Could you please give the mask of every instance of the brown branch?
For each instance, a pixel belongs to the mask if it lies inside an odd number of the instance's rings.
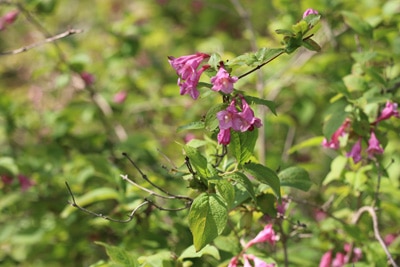
[[[361,216],[364,212],[368,212],[370,215],[372,219],[373,224],[373,228],[375,237],[378,241],[385,252],[389,261],[390,261],[391,265],[395,267],[398,267],[393,258],[379,232],[378,219],[374,208],[370,206],[364,206],[359,209],[355,214],[352,221],[353,224],[356,224]]]
[[[83,30],[81,29],[70,29],[66,31],[57,35],[47,38],[44,40],[40,42],[34,43],[27,46],[22,47],[17,49],[12,50],[3,52],[0,52],[0,56],[13,55],[28,51],[29,50],[35,48],[44,44],[49,43],[55,42],[55,41],[66,37],[71,35],[83,32]]]

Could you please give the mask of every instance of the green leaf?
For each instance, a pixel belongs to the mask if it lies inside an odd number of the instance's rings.
[[[310,180],[308,172],[304,169],[300,167],[290,167],[277,174],[280,179],[281,186],[286,186],[291,187],[302,190],[303,191],[308,191],[312,185],[312,181]]]
[[[316,43],[313,39],[309,38],[308,38],[304,40],[303,39],[302,45],[309,50],[319,52],[321,51],[321,48],[318,43]]]
[[[205,123],[201,121],[196,121],[198,122],[192,122],[188,124],[180,126],[177,128],[177,132],[180,132],[185,130],[189,130],[204,129],[205,125]]]
[[[220,63],[222,60],[220,55],[216,53],[212,53],[208,61],[208,63],[213,69],[218,70],[218,65],[219,67]]]
[[[219,123],[218,119],[216,115],[219,111],[223,110],[228,106],[225,104],[220,104],[214,106],[209,109],[205,117],[205,125],[206,129],[210,131],[214,131],[219,125]]]
[[[221,234],[225,227],[227,222],[228,216],[228,210],[226,205],[223,199],[219,196],[215,194],[202,193],[194,200],[190,209],[189,214],[189,226],[193,236],[193,241],[195,249],[198,252],[208,244],[214,240],[217,236]]]
[[[253,155],[254,148],[257,140],[258,132],[256,128],[252,131],[241,132],[231,131],[231,137],[230,148],[239,165],[241,165],[245,163],[250,160]]]
[[[323,133],[325,137],[328,140],[330,140],[332,136],[338,129],[343,123],[348,116],[348,114],[342,111],[336,114],[332,114],[331,116],[326,122],[323,127]]]
[[[373,30],[372,26],[355,13],[347,11],[343,11],[341,12],[344,18],[345,23],[350,26],[353,30],[357,32],[358,34],[363,35],[369,38],[373,38]]]
[[[233,185],[228,181],[224,179],[218,179],[214,180],[215,184],[216,184],[217,192],[225,201],[227,205],[227,206],[229,210],[232,206],[235,198],[235,191]]]
[[[115,190],[111,188],[108,188],[104,187],[102,188],[98,188],[91,191],[79,197],[76,197],[75,199],[78,205],[83,207],[84,206],[97,202],[112,199],[119,199],[119,193]],[[65,218],[69,216],[72,212],[77,210],[78,209],[69,205],[61,212],[61,218]]]
[[[133,266],[131,267],[139,266],[138,262],[125,250],[116,246],[112,246],[105,243],[99,241],[95,241],[96,244],[105,247],[107,255],[108,255],[113,262],[121,266],[126,266],[128,267]]]
[[[256,163],[248,163],[244,165],[244,170],[247,172],[260,182],[269,185],[278,199],[281,197],[280,192],[280,182],[279,178],[275,172],[267,167],[263,165]]]
[[[195,148],[187,145],[184,145],[183,147],[185,151],[186,155],[190,159],[190,163],[195,170],[196,170],[197,174],[204,178],[209,177],[209,174],[207,169],[208,167],[207,159]]]
[[[255,195],[254,188],[254,187],[252,183],[246,175],[240,172],[235,172],[226,176],[226,178],[231,179],[235,181],[244,187],[244,188],[249,194],[254,201],[256,197]]]
[[[347,158],[344,156],[338,155],[331,163],[331,170],[325,178],[323,182],[323,185],[326,185],[335,180],[339,180],[341,177],[343,171],[347,163]]]
[[[251,66],[255,66],[260,65],[269,61],[270,61],[281,54],[285,52],[285,50],[281,48],[262,48],[257,51],[258,52],[252,53],[247,53],[232,59],[227,62],[226,65],[231,67],[234,66],[240,66],[244,65]]]
[[[269,108],[274,115],[277,115],[276,110],[276,103],[273,101],[268,100],[259,98],[252,96],[245,96],[245,99],[248,104],[254,104],[263,105]]]
[[[184,250],[182,254],[180,255],[179,259],[192,258],[199,258],[203,256],[204,255],[209,255],[213,257],[218,260],[220,260],[220,255],[218,250],[215,246],[207,245],[202,249],[201,250],[196,252],[194,245],[191,245],[191,246]]]
[[[324,138],[323,136],[318,136],[311,138],[304,141],[292,147],[288,150],[288,154],[291,154],[302,149],[309,147],[317,146],[321,146],[321,144]]]

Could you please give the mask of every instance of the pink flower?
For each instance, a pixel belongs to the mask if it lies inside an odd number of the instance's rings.
[[[308,8],[303,14],[303,19],[309,15],[313,14],[317,15],[319,14],[318,11],[315,10],[311,8]]]
[[[347,153],[346,156],[349,157],[353,158],[354,163],[359,163],[357,162],[361,161],[361,148],[362,150],[361,143],[361,138],[359,138],[357,142],[354,145],[350,152]]]
[[[116,93],[113,98],[113,101],[116,103],[120,104],[124,102],[126,100],[127,96],[127,92],[125,91],[121,91],[117,93]]]
[[[332,257],[332,251],[330,250],[325,253],[324,254],[321,259],[319,265],[319,267],[331,267]]]
[[[86,86],[90,86],[95,82],[95,78],[93,74],[89,73],[84,71],[85,72],[80,73],[80,76],[84,82]]]
[[[3,16],[4,22],[6,22],[8,24],[12,24],[17,18],[19,14],[19,11],[18,10],[14,10],[7,13],[7,14]]]
[[[229,73],[225,70],[223,66],[221,66],[215,76],[211,78],[211,82],[213,85],[211,89],[215,91],[221,91],[226,94],[229,94],[233,92],[233,84],[239,79],[236,77],[231,77]]]
[[[18,179],[20,183],[20,187],[22,191],[26,191],[35,184],[27,177],[23,175],[18,175]]]
[[[199,95],[197,88],[198,83],[201,75],[206,69],[210,67],[209,65],[205,65],[199,70],[195,71],[192,75],[187,78],[187,80],[183,80],[180,78],[178,78],[178,84],[180,87],[180,95],[189,94],[193,99],[197,99]]]
[[[218,143],[221,144],[226,145],[230,143],[230,129],[220,129],[220,131],[217,136]]]
[[[393,116],[399,118],[400,116],[398,110],[398,105],[399,104],[388,101],[387,100],[385,108],[382,110],[380,115],[376,120],[374,123],[375,124],[383,120],[389,119],[389,118]]]
[[[262,231],[260,231],[256,237],[250,241],[245,245],[245,249],[246,249],[252,246],[257,243],[260,243],[267,242],[273,245],[276,243],[274,242],[278,240],[278,239],[272,227],[272,224],[267,224]]]
[[[175,69],[178,76],[179,76],[178,83],[180,87],[180,95],[186,94],[190,94],[193,99],[197,99],[199,95],[196,87],[197,87],[201,74],[211,66],[205,65],[199,71],[198,69],[201,63],[206,59],[210,57],[210,55],[202,53],[195,53],[197,54],[182,56],[177,58],[170,56],[168,58],[170,65]]]
[[[340,145],[339,138],[340,137],[344,135],[348,129],[350,125],[350,119],[346,119],[343,123],[338,129],[332,136],[330,141],[329,141],[326,139],[323,140],[322,145],[325,147],[333,149],[338,149]]]
[[[230,261],[228,267],[237,267],[238,265],[238,259],[237,257],[233,257]]]
[[[375,134],[372,130],[370,138],[368,142],[369,145],[367,151],[369,157],[371,158],[375,155],[373,154],[382,154],[384,151],[380,144],[378,139],[377,139]]]
[[[273,267],[276,265],[272,263],[272,264],[267,263],[262,260],[251,254],[243,254],[244,266],[245,267]],[[250,262],[251,260],[254,264],[253,266]]]
[[[343,253],[339,252],[337,253],[336,253],[335,257],[332,262],[332,267],[341,267],[345,265],[346,263],[345,255]]]
[[[228,130],[231,128],[236,131],[244,132],[249,130],[250,131],[254,129],[254,126],[258,128],[262,126],[261,119],[254,117],[254,113],[253,111],[243,97],[241,97],[241,112],[236,107],[236,99],[232,100],[230,104],[225,111],[224,109],[216,114],[217,118],[219,121],[219,125],[220,131],[218,140],[220,144],[226,144],[219,141],[225,137],[224,141],[228,144],[230,140],[230,132],[228,140]]]
[[[2,174],[1,179],[4,184],[11,184],[13,181],[13,177],[11,177],[7,175],[3,175]]]

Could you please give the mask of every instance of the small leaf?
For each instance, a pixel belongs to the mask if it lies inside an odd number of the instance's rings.
[[[0,160],[0,171],[2,175],[7,174],[13,175],[17,175],[19,173],[17,164],[15,162],[13,158],[9,157],[1,157]]]
[[[318,136],[311,138],[304,141],[292,147],[288,150],[288,154],[291,154],[302,149],[309,147],[317,146],[321,146],[321,144],[324,138],[323,136]]]
[[[192,166],[196,171],[199,176],[205,178],[210,177],[208,170],[208,164],[207,160],[196,148],[186,145],[183,146],[183,147],[187,156],[190,160],[190,163]]]
[[[196,252],[194,245],[191,245],[191,246],[184,250],[182,254],[180,255],[179,259],[192,258],[199,258],[203,256],[204,255],[209,255],[213,257],[218,260],[220,260],[220,255],[218,250],[215,246],[207,245],[202,249],[200,251]]]
[[[205,125],[206,129],[210,131],[214,131],[219,125],[219,123],[218,119],[216,115],[219,111],[223,110],[228,106],[225,104],[220,104],[214,106],[209,109],[205,117]]]
[[[308,172],[302,168],[298,167],[290,167],[280,172],[278,175],[280,179],[281,186],[286,186],[291,187],[302,190],[303,191],[308,191],[310,188],[312,184],[311,180],[310,180]]]
[[[95,243],[104,247],[105,247],[107,255],[108,255],[113,262],[121,266],[121,265],[124,266],[128,267],[133,266],[131,267],[139,266],[138,262],[126,251],[123,249],[116,246],[112,246],[105,243],[99,241],[95,241]]]
[[[231,179],[235,181],[244,187],[244,188],[249,194],[252,198],[254,200],[256,199],[253,185],[249,179],[246,175],[240,172],[235,172],[225,176],[229,179]]]
[[[351,27],[354,31],[369,38],[372,38],[373,29],[372,26],[355,13],[347,11],[343,11],[341,12],[344,18],[345,23]]]
[[[218,70],[219,65],[222,60],[220,55],[216,53],[212,53],[209,59],[208,63],[213,69]]]
[[[189,226],[193,236],[193,240],[194,246],[197,252],[199,251],[221,234],[225,227],[227,222],[228,216],[228,210],[225,203],[220,196],[213,194],[202,193],[194,200],[190,209],[189,214]]]
[[[306,38],[308,39],[303,40],[302,45],[306,48],[312,51],[320,52],[321,50],[321,48],[318,43],[317,43],[313,40],[310,38]]]
[[[252,131],[241,132],[231,131],[231,139],[230,146],[231,150],[239,165],[243,164],[250,160],[250,159],[253,155],[255,144],[257,140],[258,132],[256,128]]]
[[[205,123],[201,121],[196,121],[198,122],[192,122],[188,124],[180,126],[177,128],[177,132],[180,132],[186,130],[187,130],[204,129],[205,125]]]
[[[268,100],[259,98],[252,96],[245,96],[245,100],[251,105],[252,104],[263,105],[269,108],[274,115],[277,115],[276,110],[276,103],[273,101]]]
[[[255,163],[248,163],[244,165],[244,170],[247,172],[260,182],[269,185],[278,199],[281,197],[280,192],[280,183],[279,178],[275,172],[267,167],[263,165]]]

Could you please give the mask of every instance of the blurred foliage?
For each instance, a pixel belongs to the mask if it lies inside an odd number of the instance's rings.
[[[351,215],[362,205],[376,201],[375,191],[380,179],[380,192],[377,204],[382,235],[398,235],[400,160],[399,120],[395,118],[380,125],[385,140],[385,152],[378,165],[351,166],[345,157],[321,147],[325,117],[337,117],[336,126],[343,115],[361,110],[372,119],[388,98],[400,103],[399,85],[400,81],[400,4],[398,0],[326,1],[303,0],[241,1],[244,11],[235,6],[236,1],[178,0],[96,1],[28,0],[18,2],[0,0],[0,16],[19,7],[21,13],[16,21],[0,32],[0,52],[21,48],[76,27],[85,31],[15,55],[0,56],[0,142],[1,146],[0,161],[0,265],[8,266],[177,266],[178,262],[195,266],[224,266],[240,249],[239,240],[227,232],[199,254],[192,251],[192,235],[188,228],[187,211],[173,212],[147,208],[138,212],[130,223],[122,224],[92,217],[69,206],[70,196],[65,186],[67,180],[79,203],[96,212],[122,218],[140,204],[145,194],[121,180],[120,174],[127,174],[139,184],[148,187],[137,171],[120,153],[126,152],[155,184],[172,193],[192,196],[196,194],[177,174],[185,164],[181,144],[192,134],[198,139],[206,138],[200,130],[177,131],[178,127],[200,119],[216,101],[209,97],[197,100],[195,105],[190,98],[180,96],[175,74],[168,64],[167,56],[179,56],[196,52],[219,53],[223,59],[231,59],[261,47],[280,48],[281,37],[274,30],[289,28],[298,21],[306,8],[312,7],[320,12],[323,22],[314,37],[323,49],[317,53],[304,50],[282,57],[259,70],[263,86],[256,90],[257,75],[250,75],[237,83],[247,94],[275,101],[277,117],[269,111],[264,121],[266,146],[264,151],[257,151],[273,170],[284,170],[296,164],[309,172],[313,185],[308,193],[283,187],[281,194],[289,197],[288,219],[281,222],[281,234],[287,246],[291,266],[315,266],[324,252],[330,249],[340,251],[346,242],[363,249],[362,266],[384,266],[387,258],[374,237],[369,216],[363,216],[356,226],[351,223]],[[265,214],[241,210],[234,213],[228,224],[241,230],[240,234],[248,237],[260,230],[267,221]],[[255,253],[265,252],[281,266],[284,262],[281,244],[275,248],[261,247]],[[273,195],[261,195],[265,204],[263,211],[276,215]],[[400,243],[398,238],[388,247],[399,260]],[[83,72],[93,75],[95,82],[87,87],[80,76]],[[128,92],[125,101],[114,101],[118,92]],[[177,208],[180,203],[166,202],[162,206]],[[239,76],[248,70],[244,68],[232,74]],[[309,187],[309,180],[305,182],[300,188]],[[248,11],[249,21],[242,13]]]

